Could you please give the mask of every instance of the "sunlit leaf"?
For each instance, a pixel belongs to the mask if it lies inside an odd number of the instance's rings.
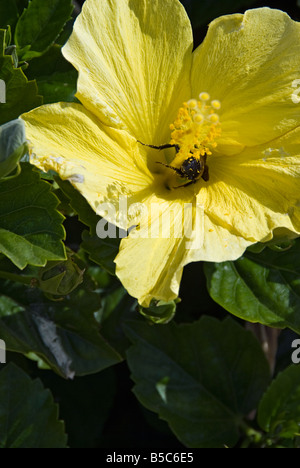
[[[213,299],[228,311],[237,316],[251,322],[258,322],[263,324],[280,328],[288,327],[300,333],[300,241],[298,239],[289,250],[277,251],[266,249],[258,254],[248,252],[240,259],[235,262],[215,263],[205,263],[205,270],[209,293]]]

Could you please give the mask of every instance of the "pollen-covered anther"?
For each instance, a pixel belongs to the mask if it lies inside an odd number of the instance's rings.
[[[205,102],[210,100],[210,96],[207,92],[204,92],[200,93],[199,97],[201,101]]]
[[[192,99],[188,101],[187,104],[190,109],[194,109],[197,108],[198,104],[196,99]]]
[[[170,125],[171,135],[171,144],[177,146],[181,150],[181,154],[185,153],[188,158],[190,153],[199,155],[212,154],[211,150],[218,146],[216,141],[219,136],[221,131],[220,126],[220,118],[218,112],[222,106],[220,100],[211,100],[209,93],[203,92],[199,94],[199,100],[191,99],[183,104],[179,110],[175,121]]]
[[[193,118],[194,122],[198,124],[201,124],[203,122],[204,118],[203,114],[199,113],[198,113],[194,115]]]
[[[211,103],[212,108],[218,110],[221,108],[221,102],[218,100],[213,100]]]
[[[215,113],[213,115],[212,113],[209,117],[209,120],[214,124],[218,123],[219,121],[219,115]]]

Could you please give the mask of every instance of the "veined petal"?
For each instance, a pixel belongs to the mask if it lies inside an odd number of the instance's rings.
[[[139,201],[139,194],[148,193],[152,177],[139,153],[138,146],[133,138],[125,132],[107,128],[103,130],[103,126],[94,115],[79,104],[73,104],[57,103],[59,104],[46,105],[22,115],[26,129],[26,135],[32,147],[31,162],[46,172],[50,170],[56,171],[62,179],[67,179],[78,189],[98,214],[102,214],[100,203],[118,201],[119,197],[136,195]]]
[[[194,252],[194,261],[210,261],[217,262],[234,261],[241,257],[248,246],[252,245],[253,241],[246,239],[240,235],[236,234],[226,227],[216,223],[215,219],[209,215],[211,214],[205,212],[203,234],[203,244],[197,252]]]
[[[179,286],[183,269],[180,265],[185,254],[185,249],[184,244],[181,240],[167,239],[132,239],[129,237],[121,241],[120,251],[115,260],[117,266],[116,273],[122,283],[130,295],[138,299],[139,303],[145,307],[149,307],[151,300],[155,299],[169,301],[173,300],[178,296]]]
[[[149,144],[160,144],[168,142],[169,126],[175,116],[180,104],[190,96],[190,74],[192,58],[192,33],[190,23],[183,7],[178,0],[86,0],[82,12],[75,23],[73,32],[63,51],[64,55],[79,71],[77,98],[105,124],[117,128],[125,128],[137,139]]]
[[[130,294],[138,299],[141,305],[148,307],[153,298],[168,301],[175,299],[178,295],[179,286],[184,264],[189,263],[190,251],[187,247],[188,240],[184,235],[184,208],[182,202],[171,202],[160,199],[153,195],[144,202],[144,211],[137,230],[131,231],[129,237],[121,241],[120,251],[115,260],[116,266],[116,273],[124,286]],[[186,211],[187,230],[192,224],[193,210]]]
[[[202,205],[196,205],[192,199],[186,203],[178,202],[165,202],[153,196],[146,201],[146,212],[142,218],[137,232],[133,231],[128,238],[122,240],[120,251],[115,260],[117,266],[116,271],[118,276],[125,287],[132,296],[137,298],[143,306],[148,307],[153,298],[166,301],[174,300],[178,295],[180,283],[184,266],[191,262],[202,260],[213,260],[218,261],[235,260],[241,256],[245,250],[252,242],[231,233],[225,228],[214,224],[205,213]]]
[[[276,232],[280,230],[291,236],[295,236],[300,233],[300,127],[269,144],[245,149],[241,154],[233,156],[212,156],[209,162],[210,172],[210,180],[206,188],[201,189],[198,197],[205,206],[205,210],[216,225],[220,225],[232,233],[253,242],[270,240]]]
[[[204,90],[223,103],[219,113],[222,126],[222,135],[218,148],[221,153],[230,154],[240,152],[243,146],[254,146],[274,139],[295,128],[300,122],[300,98],[297,99],[297,91],[300,87],[300,23],[294,21],[284,12],[267,8],[248,10],[244,15],[239,14],[221,17],[212,22],[204,43],[193,53],[192,86],[192,94],[195,95]]]

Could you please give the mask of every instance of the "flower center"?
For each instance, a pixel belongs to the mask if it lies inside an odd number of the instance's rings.
[[[212,155],[212,149],[216,148],[217,144],[215,140],[220,136],[221,131],[218,111],[221,107],[220,101],[216,100],[211,100],[210,96],[206,91],[199,94],[199,100],[192,99],[187,102],[179,109],[178,114],[174,122],[170,126],[171,132],[171,139],[170,144],[177,147],[177,153],[175,158],[172,162],[172,166],[180,167],[188,158],[192,157],[199,161],[201,157]]]

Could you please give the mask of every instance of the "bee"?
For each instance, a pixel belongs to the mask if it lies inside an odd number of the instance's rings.
[[[188,158],[184,160],[180,168],[165,164],[161,162],[156,162],[176,172],[181,178],[186,180],[187,182],[174,188],[186,187],[196,183],[201,177],[205,182],[209,181],[209,169],[206,163],[207,161],[207,154],[203,155],[198,158],[194,157],[191,151]],[[177,145],[168,144],[160,146],[148,145],[140,142],[142,145],[150,147],[154,149],[161,150],[171,148],[175,148],[177,154],[181,148]]]

